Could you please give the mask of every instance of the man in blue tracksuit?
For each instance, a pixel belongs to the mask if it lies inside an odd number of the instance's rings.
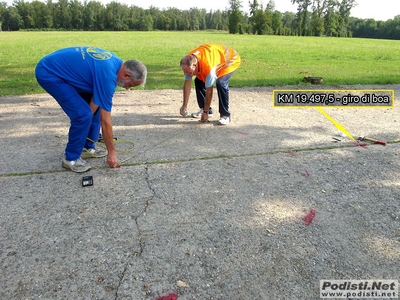
[[[118,160],[113,141],[113,137],[111,117],[112,99],[117,85],[127,89],[140,85],[144,86],[147,78],[147,69],[140,61],[134,60],[123,61],[111,52],[98,48],[83,46],[79,46],[61,49],[47,55],[40,60],[36,67],[35,72],[38,83],[56,100],[70,119],[70,125],[69,134],[62,166],[75,172],[85,172],[91,168],[83,158],[100,157],[107,156],[106,163],[113,168],[118,166]],[[93,142],[98,140],[100,126],[107,150],[96,148]]]

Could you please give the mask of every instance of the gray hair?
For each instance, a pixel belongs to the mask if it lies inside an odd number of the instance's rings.
[[[190,67],[193,63],[194,59],[194,55],[187,55],[183,57],[180,62],[180,66],[181,68],[184,64],[185,65]]]
[[[125,61],[124,66],[127,71],[130,72],[131,76],[136,80],[142,81],[142,82],[141,86],[145,87],[147,76],[147,69],[145,65],[141,62],[137,60],[127,60],[129,61]]]

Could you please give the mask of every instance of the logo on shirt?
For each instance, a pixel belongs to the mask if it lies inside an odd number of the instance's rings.
[[[109,51],[98,48],[97,48],[90,47],[86,49],[86,51],[91,58],[98,60],[107,60],[111,58],[112,56],[112,55]]]

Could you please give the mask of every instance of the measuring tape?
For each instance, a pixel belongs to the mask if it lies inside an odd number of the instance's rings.
[[[126,153],[130,152],[134,150],[134,143],[130,141],[126,140],[120,140],[114,139],[114,144],[116,144],[117,143],[130,145],[130,147],[126,149],[116,150],[117,153]],[[103,145],[103,144],[99,142],[95,142],[95,141],[89,138],[86,139],[92,142],[97,146],[106,150],[108,149]],[[94,158],[96,156],[94,155],[85,149],[84,150],[93,155]]]

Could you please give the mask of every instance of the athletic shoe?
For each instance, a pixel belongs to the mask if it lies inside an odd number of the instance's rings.
[[[62,166],[65,168],[70,170],[74,172],[80,173],[88,171],[91,167],[90,166],[87,162],[80,158],[76,160],[69,161],[65,159],[62,160]]]
[[[193,113],[190,115],[194,118],[201,118],[203,111],[203,109],[200,109],[198,112],[194,113]],[[211,117],[213,116],[213,112],[211,106],[209,109],[208,116]]]
[[[101,148],[97,148],[87,149],[85,147],[81,155],[81,158],[85,159],[92,158],[98,158],[105,157],[107,154],[108,153],[107,150]]]
[[[218,122],[218,124],[222,125],[226,125],[230,123],[230,116],[221,116],[221,117]]]

